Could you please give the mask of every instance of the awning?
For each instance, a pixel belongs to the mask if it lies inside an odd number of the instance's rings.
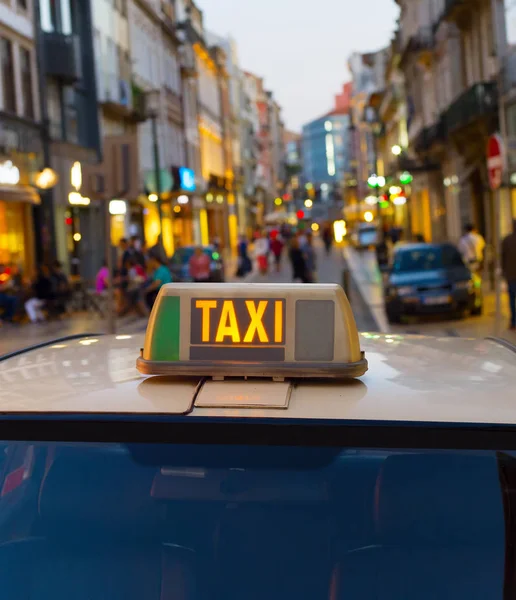
[[[0,202],[23,202],[37,205],[41,203],[40,195],[34,187],[22,185],[0,185]]]

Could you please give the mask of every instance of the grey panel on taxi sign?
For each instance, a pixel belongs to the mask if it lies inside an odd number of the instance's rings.
[[[295,305],[296,309],[295,322],[295,361],[332,361],[334,357],[335,304],[333,300],[297,300]]]

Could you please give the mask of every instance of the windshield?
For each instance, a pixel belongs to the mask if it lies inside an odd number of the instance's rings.
[[[445,268],[464,267],[465,266],[458,250],[452,246],[445,246],[441,247],[434,247],[399,250],[395,255],[394,266],[394,271],[424,271]]]
[[[380,450],[342,447],[338,448],[154,444],[125,445],[3,443],[1,456],[0,515],[0,590],[4,600],[134,599],[193,598],[221,600],[325,600],[329,598],[412,599],[503,599],[506,516],[513,514],[515,459],[508,453],[470,451]]]

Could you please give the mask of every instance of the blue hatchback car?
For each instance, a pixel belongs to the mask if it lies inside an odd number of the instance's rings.
[[[434,313],[468,312],[475,315],[481,315],[483,306],[481,280],[465,265],[459,252],[453,244],[447,243],[438,244],[417,243],[401,245],[395,248],[392,264],[385,287],[385,301],[387,316],[390,322],[397,323],[404,316]]]

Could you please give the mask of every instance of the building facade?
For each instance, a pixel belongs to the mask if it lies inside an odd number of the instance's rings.
[[[43,136],[45,167],[50,167],[58,174],[58,182],[44,200],[43,207],[41,260],[55,256],[71,271],[88,279],[94,276],[103,259],[103,240],[99,241],[99,231],[104,231],[104,206],[102,202],[85,195],[82,176],[82,166],[95,163],[101,158],[101,143],[98,111],[91,3],[77,0],[40,0],[37,4],[39,14],[35,13],[35,26],[38,45],[38,62],[40,74],[41,117],[44,128]]]
[[[51,207],[47,201],[42,207],[40,195],[34,184],[34,177],[41,169],[44,163],[40,118],[36,42],[34,34],[34,7],[32,3],[14,0],[0,4],[0,43],[1,65],[0,106],[0,264],[18,264],[26,275],[34,272],[36,249],[42,254],[42,241],[39,231],[43,211],[47,212]],[[36,216],[36,228],[33,222]]]
[[[328,199],[332,195],[323,193],[333,190],[339,190],[347,170],[349,157],[348,153],[349,147],[348,135],[350,122],[348,113],[335,110],[303,126],[302,140],[303,156],[303,176],[306,182],[310,183],[318,190],[322,190],[321,199]]]

